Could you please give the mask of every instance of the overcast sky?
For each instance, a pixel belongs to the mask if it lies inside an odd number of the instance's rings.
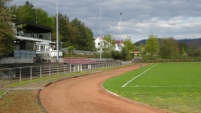
[[[93,32],[95,37],[102,36],[102,35],[111,34],[114,39],[120,39],[130,38],[134,42],[144,39],[147,39],[150,34],[156,35],[160,38],[169,37],[173,36],[175,39],[194,38],[201,38],[201,0],[58,0],[59,12],[68,16],[71,20],[77,18],[86,24]],[[29,0],[36,8],[41,8],[48,12],[50,15],[54,15],[56,11],[55,5],[57,0]],[[23,5],[27,0],[13,0],[12,4]],[[123,13],[120,15],[121,11]]]

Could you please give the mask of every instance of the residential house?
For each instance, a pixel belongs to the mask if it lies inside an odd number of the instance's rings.
[[[104,48],[109,48],[107,47],[111,45],[111,43],[106,41],[101,37],[99,37],[95,39],[95,47],[98,53],[103,52],[102,50],[104,50]],[[123,43],[123,41],[116,41],[115,45],[114,46],[114,50],[117,51],[121,51],[123,46],[124,46]]]
[[[115,51],[119,51],[120,52],[124,46],[123,41],[121,41],[117,40],[115,44]]]
[[[99,37],[95,39],[95,46],[96,50],[98,53],[102,53],[103,51],[103,49],[105,45],[104,46],[104,41],[102,37]]]

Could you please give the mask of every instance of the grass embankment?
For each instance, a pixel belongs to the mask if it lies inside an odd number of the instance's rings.
[[[0,100],[0,113],[44,113],[43,109],[38,105],[38,101],[37,97],[38,91],[11,91]]]
[[[163,64],[158,64],[154,67],[151,67],[156,64],[154,64],[141,68],[135,71],[129,72],[105,81],[103,85],[105,88],[122,96],[142,103],[171,111],[179,113],[201,113],[201,77],[200,72],[201,74],[200,66],[201,68],[201,63],[161,63]],[[122,86],[130,80],[133,80],[127,84],[123,88]]]
[[[5,90],[0,90],[0,98],[5,92]]]

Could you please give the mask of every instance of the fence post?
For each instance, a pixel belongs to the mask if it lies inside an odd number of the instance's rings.
[[[67,68],[65,64],[64,65],[64,71],[65,75],[67,72]]]
[[[42,76],[42,70],[40,65],[40,79]]]
[[[58,74],[58,63],[57,65],[57,76]]]
[[[71,63],[70,65],[70,74],[71,72]]]
[[[51,66],[49,64],[49,76],[51,76]]]
[[[11,85],[11,67],[9,70],[9,82]]]
[[[32,80],[32,65],[30,68],[30,80]]]
[[[19,71],[20,76],[19,74],[20,79],[20,83],[22,79],[20,78],[22,77],[21,74],[21,70],[22,68],[20,66],[20,73]]]

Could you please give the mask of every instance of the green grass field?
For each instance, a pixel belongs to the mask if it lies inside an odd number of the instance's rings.
[[[123,74],[105,81],[103,84],[104,87],[109,90],[120,95],[133,100],[163,109],[179,113],[201,113],[201,63],[162,63],[158,64],[152,64],[148,66],[140,68],[140,69]]]

